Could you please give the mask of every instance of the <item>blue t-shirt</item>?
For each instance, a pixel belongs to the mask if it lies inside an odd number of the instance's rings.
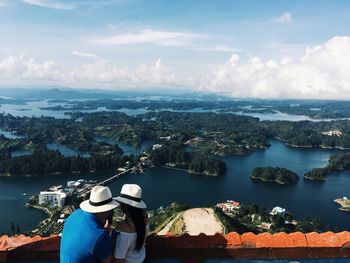
[[[112,254],[112,242],[107,231],[103,228],[102,223],[95,215],[78,209],[71,215],[69,217],[65,223],[60,246],[60,263],[95,263],[103,261]]]

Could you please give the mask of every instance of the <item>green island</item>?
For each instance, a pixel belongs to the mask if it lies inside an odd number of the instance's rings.
[[[304,174],[304,179],[313,180],[326,180],[327,176],[331,173],[336,171],[349,170],[350,168],[350,155],[349,151],[344,153],[338,153],[330,155],[327,166],[322,168],[315,168],[308,172]]]
[[[278,167],[256,167],[252,171],[250,176],[252,180],[259,180],[265,182],[275,183],[284,185],[297,183],[299,179],[297,175],[293,172],[287,169]]]
[[[88,110],[94,110],[100,107],[105,107],[109,110],[128,109],[145,109],[155,111],[168,109],[175,110],[193,110],[199,108],[205,110],[212,109],[222,113],[227,112],[258,113],[266,113],[273,114],[279,112],[295,115],[307,116],[313,119],[334,118],[348,118],[350,111],[350,102],[346,101],[335,101],[327,100],[323,101],[311,100],[285,100],[281,101],[271,100],[233,100],[224,96],[199,94],[186,94],[174,98],[170,101],[165,99],[153,100],[146,97],[139,101],[124,99],[117,99],[113,100],[109,98],[105,98],[100,94],[98,99],[89,99],[89,96],[85,96],[86,100],[82,101],[76,100],[77,101],[67,100],[72,98],[72,94],[67,94],[67,99],[58,100],[51,99],[52,102],[60,102],[64,106],[54,106],[42,107],[42,109],[49,110],[67,110],[71,111]],[[2,99],[3,103],[25,103],[19,100]],[[118,93],[119,98],[123,97],[122,93]],[[56,94],[52,94],[51,97],[54,98]],[[57,93],[58,90],[51,90]],[[79,94],[80,99],[83,94]],[[131,96],[125,96],[126,99]]]
[[[186,170],[191,174],[202,174],[216,176],[220,175],[224,175],[226,171],[226,164],[222,161],[214,158],[210,156],[206,156],[202,154],[196,153],[189,153],[182,150],[179,146],[171,144],[166,144],[161,147],[150,152],[150,159],[154,165],[159,166],[165,166],[170,167],[176,169],[182,169]]]
[[[345,120],[336,120],[325,122],[260,121],[254,117],[232,114],[233,112],[252,113],[266,113],[271,114],[279,112],[305,115],[315,118],[342,118],[350,115],[350,103],[340,102],[340,110],[335,114],[331,113],[335,106],[333,102],[323,102],[315,103],[311,101],[298,102],[300,106],[291,106],[295,101],[278,102],[264,101],[234,101],[144,100],[138,101],[105,99],[89,101],[73,101],[59,100],[64,105],[45,108],[52,110],[68,110],[67,119],[56,119],[52,117],[17,117],[6,114],[0,114],[0,126],[2,130],[19,136],[11,139],[0,134],[0,175],[5,176],[58,176],[62,173],[94,172],[138,167],[141,162],[146,168],[155,166],[186,170],[191,174],[201,174],[211,176],[223,176],[226,172],[226,165],[219,157],[247,154],[270,147],[269,140],[276,139],[294,147],[350,148],[350,122]],[[250,231],[257,233],[265,231],[261,225],[270,226],[267,231],[272,233],[282,231],[320,231],[321,227],[318,220],[297,221],[290,215],[272,215],[264,208],[242,204],[238,211],[224,212],[214,207],[216,215],[229,231],[245,232]],[[63,208],[53,207],[48,204],[38,205],[35,196],[27,206],[45,211],[49,217],[41,222],[35,233],[46,235],[59,232],[62,226],[58,221],[62,213],[68,215],[80,200],[69,200]],[[296,184],[299,178],[294,172],[278,167],[256,167],[251,174],[252,179],[280,184]],[[350,153],[343,152],[331,155],[327,167],[314,169],[304,175],[305,180],[325,180],[329,172],[350,169]],[[186,205],[176,205],[150,212],[150,221],[151,229],[155,230],[186,209]],[[137,147],[146,141],[152,141],[153,146],[146,149],[139,156],[125,155],[117,143],[120,142]],[[57,144],[69,147],[75,150],[89,153],[88,157],[78,156],[65,156],[58,151],[50,150],[47,144]],[[107,110],[130,109],[146,109],[151,112],[132,116],[120,112],[108,111],[85,113],[78,110],[97,109],[104,106]],[[12,152],[23,150],[31,151],[29,155],[13,157]],[[348,211],[349,205],[343,200],[336,199],[343,209]],[[216,111],[214,112],[173,112],[197,109]]]
[[[234,101],[227,99],[209,100],[203,95],[204,100],[173,99],[169,100],[122,100],[102,99],[81,101],[59,100],[62,106],[53,106],[52,110],[69,109],[68,119],[56,119],[52,117],[15,117],[8,114],[0,114],[0,126],[2,130],[17,134],[22,138],[10,139],[0,136],[0,174],[9,176],[16,175],[42,175],[68,172],[101,171],[125,167],[126,163],[135,163],[139,160],[134,156],[125,156],[116,143],[120,142],[136,147],[147,141],[167,147],[174,145],[178,158],[173,154],[165,160],[157,160],[156,153],[151,153],[157,149],[148,149],[147,154],[152,156],[154,162],[151,166],[165,166],[211,175],[224,174],[225,169],[217,157],[247,154],[270,147],[269,140],[277,139],[293,147],[321,147],[346,149],[350,147],[350,123],[346,120],[338,120],[323,122],[260,121],[255,117],[231,114],[235,112],[250,113],[254,112],[265,113],[280,112],[306,115],[311,117],[341,117],[350,112],[350,103],[346,102],[285,101]],[[90,156],[64,156],[47,148],[47,144],[59,144],[75,150],[87,152]],[[102,106],[109,110],[130,109],[148,109],[148,113],[131,116],[121,112],[107,111],[84,113],[77,110],[96,109]],[[305,179],[316,180],[324,180],[327,170],[315,170],[305,175]],[[33,154],[11,158],[11,153],[16,150],[27,150]],[[340,116],[332,116],[328,114],[339,104]],[[217,112],[173,112],[199,109],[204,110],[212,110]],[[189,155],[185,155],[186,147],[192,149]],[[185,161],[183,156],[192,156]],[[209,169],[208,162],[215,169]]]

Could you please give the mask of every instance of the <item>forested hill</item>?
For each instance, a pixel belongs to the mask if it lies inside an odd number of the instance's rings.
[[[278,167],[256,167],[251,173],[251,178],[255,180],[260,180],[266,182],[270,182],[280,184],[293,184],[298,182],[299,178],[298,178],[297,174],[287,169]]]
[[[340,153],[332,154],[329,158],[329,160],[327,166],[323,168],[315,168],[305,174],[304,177],[305,179],[314,180],[325,180],[330,173],[336,171],[349,170],[350,168],[350,152],[346,152],[344,153]]]

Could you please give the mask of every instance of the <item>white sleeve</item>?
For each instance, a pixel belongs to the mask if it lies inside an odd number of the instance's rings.
[[[129,248],[130,246],[131,236],[126,234],[122,232],[117,232],[116,243],[114,254],[114,257],[117,259],[125,259]]]

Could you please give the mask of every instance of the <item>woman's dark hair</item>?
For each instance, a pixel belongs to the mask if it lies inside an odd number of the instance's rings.
[[[144,217],[144,213],[143,209],[138,208],[122,203],[121,202],[120,207],[123,213],[127,214],[132,220],[135,226],[137,234],[137,238],[135,248],[135,250],[140,250],[143,246],[145,240],[146,230],[146,226]]]

